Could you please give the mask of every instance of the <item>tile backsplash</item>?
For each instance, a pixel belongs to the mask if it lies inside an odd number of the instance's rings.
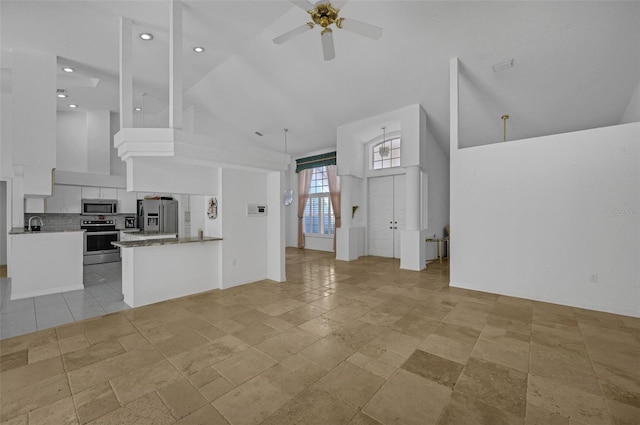
[[[43,213],[45,214],[25,214],[24,219],[25,227],[28,223],[30,217],[37,216],[42,217],[44,224],[44,229],[48,229],[71,230],[80,229],[81,222],[85,220],[98,220],[98,216],[88,216],[77,214]],[[115,219],[117,229],[125,229],[125,217],[135,216],[132,214],[120,214],[115,216],[103,216],[107,219]]]

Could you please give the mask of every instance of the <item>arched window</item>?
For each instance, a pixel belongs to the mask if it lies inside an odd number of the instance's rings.
[[[372,169],[377,170],[401,166],[400,156],[401,158],[401,141],[400,137],[393,137],[395,138],[390,138],[372,146]]]

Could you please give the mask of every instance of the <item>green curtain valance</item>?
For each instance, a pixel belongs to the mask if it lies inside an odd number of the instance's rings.
[[[314,168],[329,165],[336,165],[336,151],[328,153],[302,158],[296,160],[296,174],[305,169]]]

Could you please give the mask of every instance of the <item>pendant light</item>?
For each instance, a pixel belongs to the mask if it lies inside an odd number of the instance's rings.
[[[506,132],[507,130],[507,120],[509,119],[509,115],[506,114],[501,117],[501,118],[503,121],[503,142],[506,142],[507,136]]]
[[[386,127],[382,127],[383,133],[383,140],[381,145],[378,151],[381,156],[381,157],[385,158],[389,156],[390,152],[390,148],[386,143]]]

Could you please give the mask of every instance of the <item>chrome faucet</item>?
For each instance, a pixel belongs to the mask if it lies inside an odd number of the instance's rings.
[[[44,227],[43,219],[39,216],[33,216],[29,218],[28,225],[28,230],[33,230],[33,228],[31,224],[32,220],[37,218],[39,220],[40,224],[40,226],[38,226],[38,231],[40,227]]]

